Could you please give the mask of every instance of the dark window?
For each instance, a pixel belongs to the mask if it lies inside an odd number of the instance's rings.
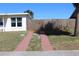
[[[22,19],[23,18],[19,17],[17,19],[17,27],[22,27]]]
[[[3,26],[3,21],[1,17],[0,20],[0,27]]]
[[[11,25],[12,27],[16,27],[16,18],[11,18]]]

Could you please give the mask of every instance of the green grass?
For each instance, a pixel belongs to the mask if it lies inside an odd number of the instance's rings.
[[[75,37],[63,35],[58,35],[60,36],[51,35],[53,36],[48,36],[49,39],[51,43],[53,48],[55,49],[53,50],[79,50],[79,37]]]
[[[27,32],[0,32],[0,51],[13,51],[21,40],[25,34]],[[23,36],[23,34],[24,34],[24,35]]]
[[[27,51],[40,51],[41,50],[40,39],[37,37],[39,36],[33,35],[33,38],[32,38],[28,48]]]

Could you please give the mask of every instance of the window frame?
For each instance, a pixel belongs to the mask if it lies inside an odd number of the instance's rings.
[[[11,27],[22,27],[22,17],[11,17]],[[12,18],[15,18],[15,21],[12,21]],[[12,26],[12,23],[15,23],[15,26]],[[21,23],[21,25],[18,24]],[[20,19],[17,19],[20,18]],[[21,19],[21,20],[20,20]]]
[[[16,27],[16,18],[14,17],[11,18],[11,27]],[[15,21],[12,21],[12,19],[13,18],[15,18]],[[12,25],[14,22],[15,24],[15,26]]]
[[[22,17],[17,17],[17,27],[22,27]],[[20,22],[20,26],[19,24]],[[18,19],[19,18],[21,19]]]

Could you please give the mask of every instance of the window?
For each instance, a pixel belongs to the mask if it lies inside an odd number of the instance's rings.
[[[16,18],[11,18],[11,25],[12,27],[16,27]]]
[[[22,19],[23,18],[19,17],[17,19],[17,27],[21,27],[22,25]]]
[[[3,26],[3,20],[4,19],[0,18],[0,27]]]
[[[22,27],[22,18],[20,17],[14,17],[16,18],[11,18],[11,26],[13,27],[17,27],[15,26],[19,27]]]

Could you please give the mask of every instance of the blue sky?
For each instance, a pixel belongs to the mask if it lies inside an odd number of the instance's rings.
[[[41,19],[39,18],[43,19],[50,18],[55,19],[53,18],[58,19],[68,19],[73,12],[75,8],[73,6],[71,3],[3,3],[1,4],[0,2],[0,13],[20,13],[24,12],[24,11],[29,9],[33,11],[34,13],[34,18],[36,19],[38,18]]]

